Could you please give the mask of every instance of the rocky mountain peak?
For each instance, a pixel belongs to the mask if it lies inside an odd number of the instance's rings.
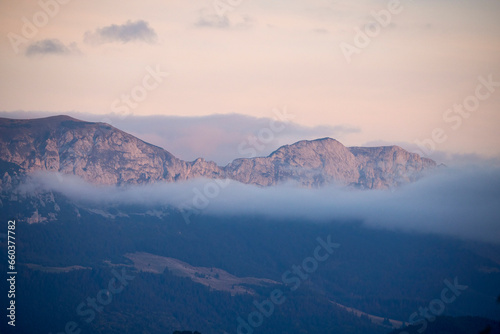
[[[310,187],[314,187],[339,182],[346,184],[355,183],[359,176],[355,157],[347,148],[335,139],[324,138],[310,141],[304,140],[291,145],[282,146],[265,158],[245,159],[229,165],[228,171],[230,176],[238,181],[265,186],[292,181]]]
[[[330,138],[321,138],[323,139],[309,140],[303,140],[290,145],[286,145],[281,147],[269,155],[272,156],[282,156],[290,154],[295,154],[299,155],[303,154],[308,155],[312,152],[322,155],[327,155],[336,153],[341,154],[347,151],[346,147],[338,141],[334,139]]]
[[[17,166],[21,172],[28,173],[39,170],[55,171],[63,173],[76,175],[90,182],[110,185],[148,183],[161,181],[172,182],[201,177],[210,178],[228,178],[244,183],[265,186],[294,182],[307,187],[316,187],[331,184],[347,185],[361,188],[378,189],[388,188],[417,180],[423,172],[436,166],[435,162],[396,146],[374,147],[346,147],[337,140],[330,138],[300,141],[290,145],[282,146],[268,156],[248,159],[237,159],[222,168],[215,163],[199,158],[192,162],[183,161],[162,148],[147,143],[106,123],[85,122],[66,116],[55,116],[41,119],[19,120],[0,118],[0,166]]]
[[[169,181],[184,180],[195,176],[191,175],[191,164],[181,160],[159,147],[149,144],[106,123],[97,123],[80,121],[67,116],[56,116],[47,118],[30,120],[18,120],[0,119],[0,152],[3,160],[14,163],[26,172],[45,170],[77,175],[90,182],[101,184],[125,184],[148,183],[162,180]],[[197,162],[197,168],[213,169],[213,164],[203,167],[204,162]]]

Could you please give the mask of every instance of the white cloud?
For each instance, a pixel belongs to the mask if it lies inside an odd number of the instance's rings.
[[[192,207],[194,214],[264,216],[276,219],[301,219],[307,222],[362,221],[366,227],[390,229],[411,233],[427,233],[444,235],[464,239],[485,241],[493,243],[500,243],[500,169],[484,166],[475,166],[474,168],[456,169],[444,169],[415,183],[404,186],[393,191],[371,191],[349,190],[333,187],[328,187],[317,189],[304,189],[292,185],[262,188],[233,182],[220,187],[217,195],[212,197],[215,181],[202,179],[181,183],[159,184],[121,188],[92,186],[74,177],[43,173],[34,174],[30,182],[19,187],[21,192],[28,193],[38,190],[53,190],[92,207],[120,204],[136,204],[152,207],[170,206],[184,208]],[[210,188],[212,193],[208,197],[206,190]]]

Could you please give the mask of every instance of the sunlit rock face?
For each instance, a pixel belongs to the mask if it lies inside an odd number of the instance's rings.
[[[332,184],[369,189],[386,189],[417,180],[428,170],[437,166],[435,162],[396,146],[378,147],[346,147],[336,140],[327,138],[310,141],[300,141],[292,145],[282,146],[267,157],[244,159],[237,159],[224,167],[200,158],[192,162],[180,160],[162,148],[147,143],[131,135],[104,123],[85,122],[66,116],[57,116],[47,118],[31,120],[0,119],[0,153],[2,162],[16,165],[23,173],[44,170],[76,175],[94,184],[115,185],[152,183],[160,181],[172,182],[198,178],[228,178],[247,184],[268,186],[292,182],[308,187],[317,187]]]
[[[29,172],[40,170],[57,171],[62,173],[77,175],[92,183],[109,185],[150,183],[157,181],[175,181],[204,176],[218,177],[224,171],[214,163],[198,160],[194,162],[186,162],[178,159],[164,149],[147,143],[133,136],[104,123],[93,123],[80,121],[66,116],[57,116],[43,119],[31,120],[10,120],[2,119],[0,123],[2,130],[0,149],[2,159],[19,165],[24,171]]]
[[[383,189],[414,181],[421,177],[424,171],[435,167],[436,163],[430,159],[422,158],[417,154],[408,152],[401,148],[396,146],[366,148],[358,147],[347,148],[335,139],[327,138],[310,141],[301,141],[292,145],[283,146],[266,158],[237,159],[226,167],[227,176],[241,182],[265,186],[292,181],[297,182],[305,186],[314,187],[330,184],[350,185],[356,187],[374,189]]]

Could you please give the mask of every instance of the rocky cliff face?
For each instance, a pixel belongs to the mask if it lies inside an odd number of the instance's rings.
[[[217,166],[214,162],[208,162],[201,158],[189,163],[179,159],[163,149],[147,143],[133,136],[104,123],[93,123],[80,121],[67,116],[57,116],[42,119],[30,120],[0,119],[0,166],[18,166],[20,170],[25,173],[41,170],[53,171],[76,175],[92,183],[111,185],[150,183],[160,181],[172,182],[201,177],[212,178],[229,178],[243,183],[267,186],[293,181],[308,187],[317,187],[333,183],[371,189],[384,189],[415,181],[427,170],[436,166],[435,162],[404,150],[398,146],[364,148],[360,147],[347,148],[339,142],[330,138],[298,142],[292,145],[283,146],[267,157],[247,159],[238,159],[224,167]],[[3,178],[8,171],[2,170]]]
[[[228,177],[242,182],[264,186],[272,185],[289,181],[294,181],[306,186],[316,187],[331,184],[349,185],[361,188],[376,189],[383,189],[393,187],[417,180],[425,170],[436,167],[436,163],[430,159],[422,158],[417,154],[408,152],[398,146],[376,147],[365,148],[361,147],[348,148],[332,138],[325,138],[312,141],[301,141],[292,145],[283,146],[266,158],[240,159],[235,160],[225,168],[227,173]]]
[[[358,163],[358,169],[360,174],[358,185],[363,188],[376,189],[398,186],[405,183],[413,182],[420,178],[425,171],[436,167],[436,162],[430,159],[421,157],[417,154],[409,152],[397,146],[386,146],[384,147],[353,147],[349,148],[350,152],[355,156]]]
[[[229,164],[226,168],[229,177],[244,183],[249,183],[264,186],[273,185],[289,181],[294,181],[306,186],[319,186],[336,182],[343,184],[352,184],[357,182],[359,178],[358,164],[354,155],[344,146],[334,139],[326,138],[313,141],[301,141],[294,144],[284,146],[272,153],[268,158],[238,159]]]
[[[40,170],[55,171],[67,174],[73,174],[93,183],[111,185],[149,183],[162,180],[167,181],[175,181],[184,180],[201,176],[219,177],[224,173],[216,164],[199,159],[194,162],[184,162],[163,149],[144,142],[133,136],[104,123],[93,123],[80,121],[66,116],[57,116],[43,119],[29,120],[16,120],[0,119],[1,138],[0,147],[1,160],[16,164],[27,173]]]

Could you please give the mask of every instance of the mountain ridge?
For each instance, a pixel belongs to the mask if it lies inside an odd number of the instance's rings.
[[[234,160],[225,166],[219,166],[214,162],[199,158],[190,162],[179,159],[165,149],[148,143],[106,123],[82,121],[65,115],[25,120],[0,118],[0,160],[6,163],[15,164],[25,173],[43,170],[76,175],[92,183],[112,185],[153,183],[162,181],[173,182],[203,177],[211,179],[229,178],[244,183],[262,186],[270,186],[292,181],[307,187],[318,187],[330,184],[337,184],[369,189],[387,189],[418,180],[427,170],[437,167],[434,161],[409,152],[397,146],[369,147],[346,147],[337,140],[328,137],[311,140],[302,140],[292,144],[281,146],[266,157],[240,158]]]

